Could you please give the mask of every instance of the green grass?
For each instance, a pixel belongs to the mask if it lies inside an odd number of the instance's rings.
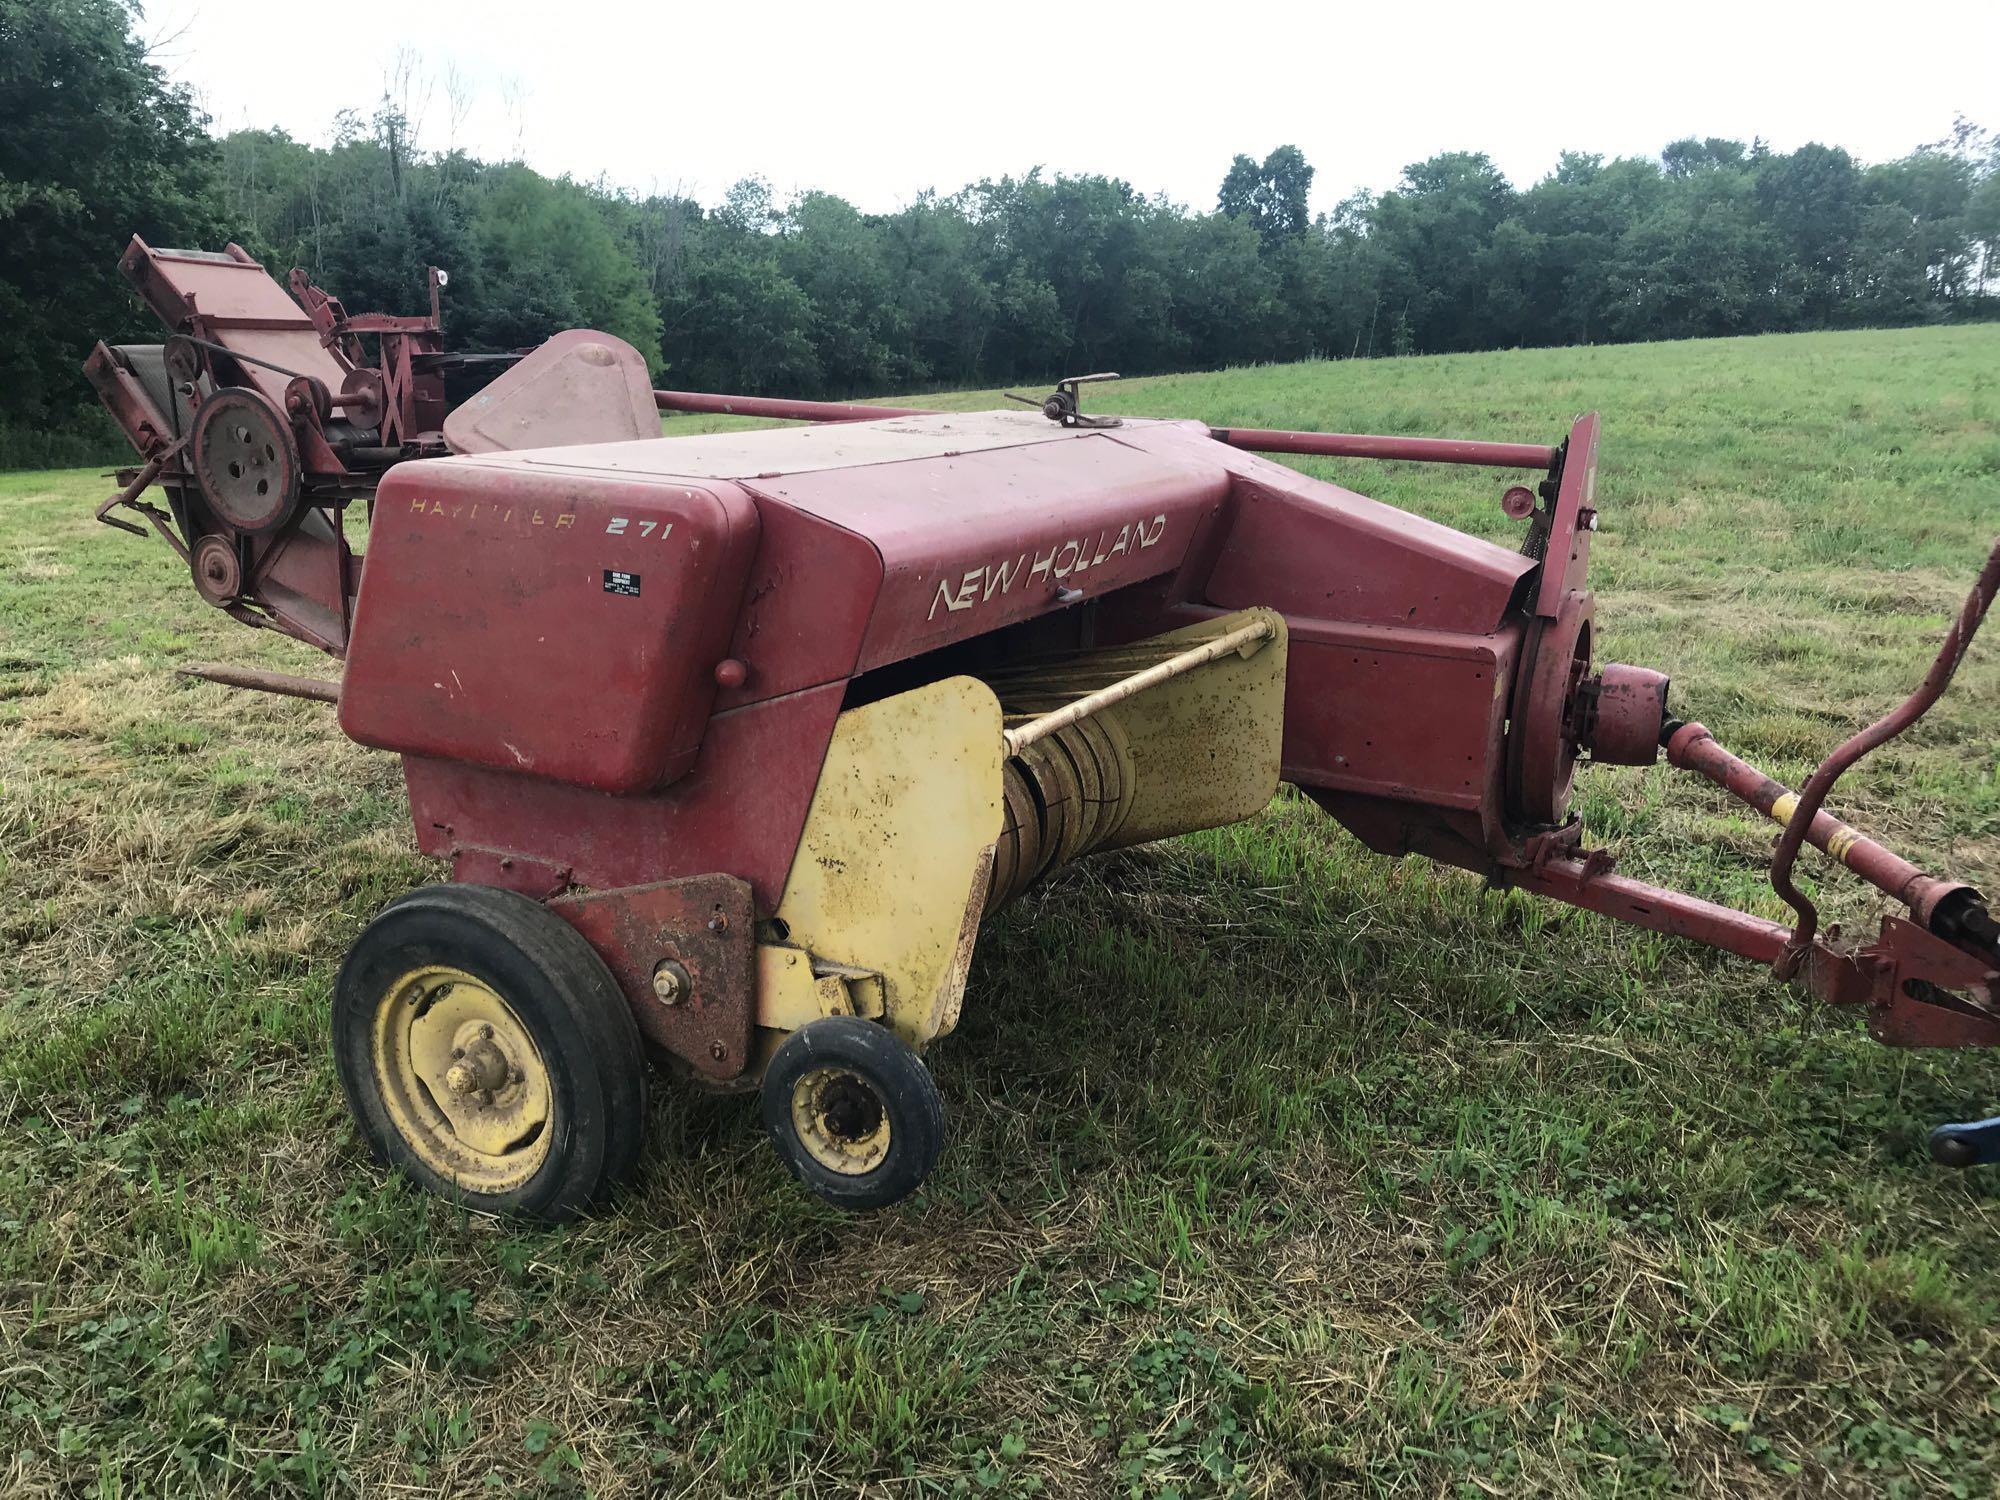
[[[844,1219],[791,1186],[744,1103],[660,1093],[644,1179],[613,1215],[555,1233],[473,1219],[374,1170],[344,1115],[327,1054],[327,991],[341,951],[384,900],[443,873],[413,851],[396,763],[345,743],[324,708],[176,681],[175,663],[205,657],[323,671],[306,649],[243,630],[201,604],[169,552],[91,524],[104,479],[80,471],[0,476],[0,1493],[87,1494],[486,1492],[595,1495],[1992,1494],[2000,1484],[1995,1178],[1939,1173],[1922,1156],[1929,1124],[2000,1104],[1994,1059],[1891,1053],[1746,965],[1365,851],[1291,795],[1254,823],[1084,864],[1007,913],[983,934],[960,1033],[934,1052],[955,1138],[928,1190],[894,1212]],[[1604,653],[1672,670],[1678,706],[1787,779],[1912,686],[2000,521],[2000,327],[1308,365],[1151,380],[1086,393],[1098,408],[1260,425],[1552,440],[1586,406],[1607,414],[1595,573]],[[1839,809],[1926,860],[2000,887],[2000,634],[1923,727],[1849,776]],[[1579,805],[1628,870],[1776,913],[1761,877],[1772,830],[1663,768],[1587,773]],[[1511,537],[1491,473],[1322,463],[1314,470],[1483,535]],[[1827,877],[1821,894],[1853,930],[1879,907],[1849,880]]]

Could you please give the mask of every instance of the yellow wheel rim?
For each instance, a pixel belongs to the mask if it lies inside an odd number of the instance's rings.
[[[374,1062],[382,1100],[392,1123],[416,1156],[433,1171],[471,1192],[499,1195],[530,1180],[549,1154],[553,1109],[547,1066],[526,1027],[505,1000],[486,983],[457,968],[435,964],[409,972],[389,988],[378,1004],[374,1032]]]
[[[793,1085],[791,1103],[794,1132],[812,1157],[828,1169],[844,1175],[863,1175],[875,1169],[885,1158],[891,1145],[891,1124],[880,1092],[861,1075],[841,1067],[813,1068],[799,1077]]]

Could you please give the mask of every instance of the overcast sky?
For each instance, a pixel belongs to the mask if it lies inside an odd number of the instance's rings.
[[[151,0],[142,25],[170,74],[193,87],[219,130],[276,125],[305,140],[326,141],[339,109],[371,111],[406,56],[420,76],[409,103],[428,146],[456,143],[487,159],[519,155],[544,173],[596,177],[639,191],[679,189],[712,204],[737,177],[761,173],[780,191],[828,189],[869,210],[895,209],[921,191],[1032,168],[1102,172],[1207,208],[1232,155],[1295,142],[1318,170],[1313,207],[1324,211],[1352,190],[1390,187],[1405,164],[1446,149],[1483,149],[1521,186],[1545,173],[1563,148],[1649,156],[1678,135],[1762,136],[1782,150],[1816,139],[1879,161],[1945,135],[1956,112],[2000,129],[2000,3],[1946,4],[1584,4],[1208,4],[1199,7],[1023,4],[681,4],[668,0],[345,0],[328,10],[264,0]]]

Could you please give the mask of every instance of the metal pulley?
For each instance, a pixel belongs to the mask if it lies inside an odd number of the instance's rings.
[[[175,382],[193,390],[207,373],[207,354],[201,342],[183,334],[175,334],[168,338],[162,349],[162,358],[165,369]]]
[[[234,602],[241,593],[243,580],[237,542],[218,534],[209,534],[198,541],[190,554],[190,567],[198,592],[210,603],[220,607]]]
[[[1537,620],[1531,628],[1527,657],[1515,687],[1515,702],[1508,734],[1507,776],[1510,810],[1519,821],[1541,826],[1560,824],[1567,811],[1579,748],[1571,727],[1571,705],[1591,667],[1594,600],[1588,593],[1572,592],[1564,595],[1554,619]]]
[[[190,461],[201,492],[217,519],[240,533],[255,534],[273,530],[284,524],[295,511],[302,487],[302,461],[289,421],[258,391],[245,387],[228,387],[211,394],[198,406],[189,445]]]

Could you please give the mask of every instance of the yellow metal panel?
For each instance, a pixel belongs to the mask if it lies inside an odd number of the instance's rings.
[[[840,1015],[881,1016],[884,1012],[882,975],[869,970],[825,963],[800,948],[786,944],[760,944],[757,950],[757,1025],[777,1030],[793,1030],[820,1016]]]
[[[760,944],[757,950],[757,1025],[780,1030],[794,1030],[822,1014],[809,955],[800,949],[786,945]]]
[[[1124,847],[1203,828],[1222,826],[1256,815],[1276,794],[1281,762],[1287,641],[1283,617],[1274,611],[1261,608],[1241,611],[1148,640],[1164,657],[1263,619],[1273,628],[1269,638],[1152,687],[1117,705],[1115,712],[1128,742],[1135,784],[1130,811],[1103,848]]]
[[[972,678],[954,677],[848,711],[838,720],[776,917],[786,924],[788,941],[831,963],[878,972],[885,1020],[904,1038],[919,1047],[955,1023],[995,840],[1001,831],[1002,718],[993,691]]]

